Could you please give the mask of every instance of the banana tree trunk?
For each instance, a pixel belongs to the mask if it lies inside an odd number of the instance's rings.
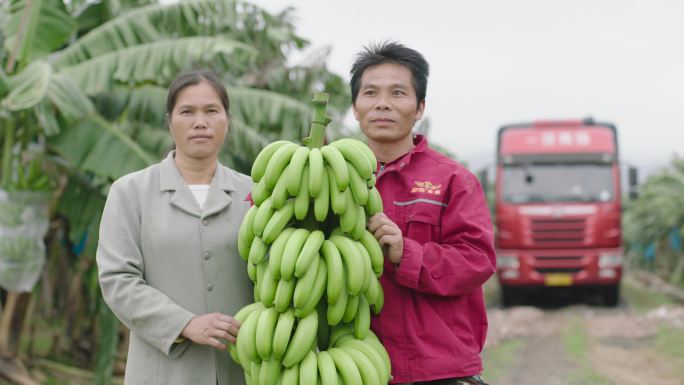
[[[23,385],[40,385],[30,374],[23,364],[19,357],[19,347],[25,324],[28,318],[32,305],[32,300],[31,293],[25,293],[9,292],[6,299],[4,307],[0,316],[0,377],[4,377],[16,384]]]
[[[5,358],[17,358],[19,351],[19,344],[30,305],[31,299],[31,293],[25,293],[9,292],[7,296],[6,302],[0,317],[0,357]]]
[[[31,377],[20,360],[20,344],[25,326],[32,311],[32,291],[42,269],[45,259],[45,248],[43,240],[48,227],[48,205],[50,194],[45,192],[25,191],[10,191],[0,188],[0,270],[0,285],[7,293],[0,315],[0,375],[18,384],[38,384]]]
[[[41,384],[32,378],[20,360],[16,359],[8,360],[0,359],[0,378],[5,378],[9,380],[14,384],[21,385],[39,385]]]

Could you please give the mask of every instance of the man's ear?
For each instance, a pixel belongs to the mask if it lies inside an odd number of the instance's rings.
[[[416,121],[421,119],[423,115],[425,107],[425,101],[421,101],[418,106],[417,112],[415,118]]]
[[[352,104],[352,108],[354,115],[355,118],[358,122],[359,120],[358,112],[355,106],[355,104]]]

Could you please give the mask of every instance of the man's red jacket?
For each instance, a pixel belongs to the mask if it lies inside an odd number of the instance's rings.
[[[382,195],[385,214],[398,225],[404,236],[403,256],[398,267],[387,260],[381,280],[385,298],[383,311],[372,319],[371,327],[383,343],[391,358],[393,383],[424,381],[473,375],[482,372],[480,353],[484,344],[488,325],[483,296],[482,286],[495,270],[495,255],[491,220],[483,191],[478,180],[460,164],[429,148],[425,137],[418,135],[414,140],[415,147],[410,152],[378,169],[377,187]]]

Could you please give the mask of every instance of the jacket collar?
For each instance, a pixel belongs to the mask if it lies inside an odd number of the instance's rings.
[[[229,205],[232,201],[229,193],[235,190],[233,179],[227,173],[223,172],[223,166],[217,162],[217,167],[211,182],[206,201],[203,210],[200,208],[187,184],[178,170],[174,161],[175,151],[171,151],[161,163],[160,178],[160,191],[175,191],[170,201],[171,204],[191,215],[203,218],[210,216],[222,210]]]
[[[428,148],[428,144],[427,139],[424,135],[420,134],[416,134],[413,139],[414,147],[408,154],[412,154],[421,152],[425,152]]]
[[[413,138],[414,147],[408,152],[403,155],[388,163],[386,167],[397,165],[397,167],[402,168],[409,164],[413,156],[416,154],[425,152],[428,148],[427,138],[421,134],[416,134]]]

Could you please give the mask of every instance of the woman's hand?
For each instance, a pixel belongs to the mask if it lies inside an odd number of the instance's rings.
[[[235,344],[238,331],[240,327],[240,323],[232,317],[221,313],[212,313],[193,317],[183,330],[180,335],[198,344],[211,346],[220,350],[224,350],[228,347],[220,340],[226,340],[231,343]]]
[[[386,258],[396,265],[400,264],[403,253],[403,235],[398,226],[383,213],[377,213],[370,218],[368,224],[368,229],[375,237],[383,248]]]

